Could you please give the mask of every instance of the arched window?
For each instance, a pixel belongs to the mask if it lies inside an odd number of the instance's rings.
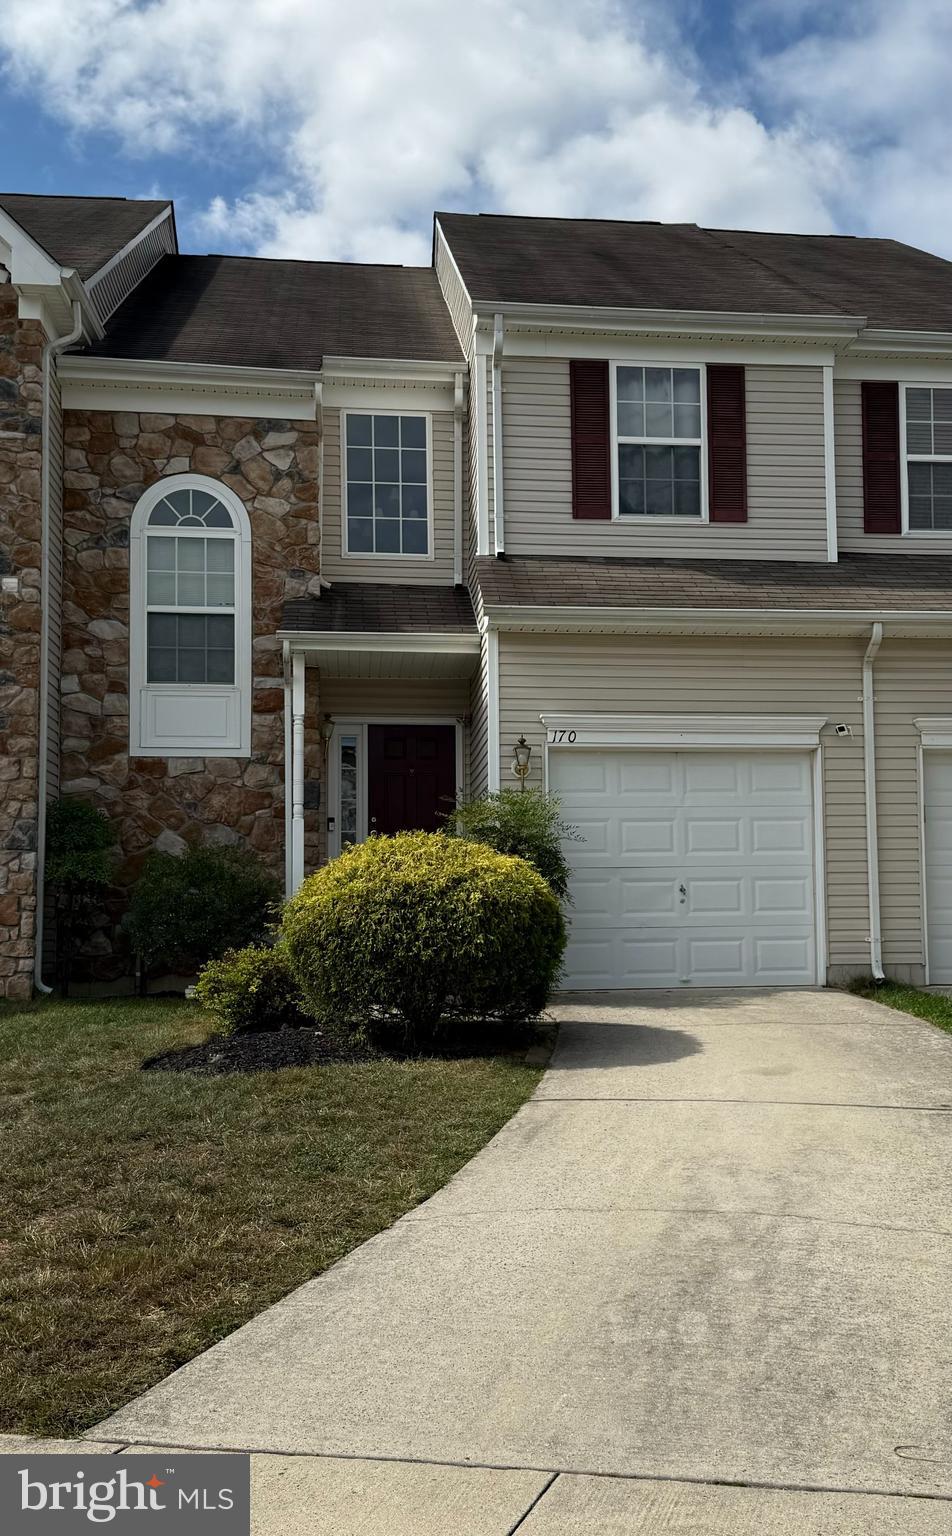
[[[247,755],[250,749],[250,530],[244,505],[228,488],[202,476],[174,475],[158,482],[141,497],[133,515],[131,535],[131,575],[130,716],[131,752],[141,755]]]

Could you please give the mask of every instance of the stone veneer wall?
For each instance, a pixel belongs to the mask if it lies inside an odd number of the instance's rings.
[[[70,410],[65,412],[64,649],[62,668],[62,793],[88,798],[105,809],[118,823],[121,857],[107,920],[89,943],[84,973],[97,980],[127,973],[130,963],[115,930],[129,888],[151,848],[175,852],[194,842],[244,844],[256,850],[283,878],[285,838],[284,736],[282,659],[277,634],[283,600],[318,590],[317,425],[271,419]],[[129,756],[129,528],[132,511],[144,489],[166,474],[196,472],[220,480],[242,497],[252,528],[253,682],[252,749],[250,758],[159,758]],[[305,773],[313,780],[321,768],[314,678],[309,676]],[[309,858],[316,858],[318,821],[312,812],[305,829]]]
[[[18,297],[0,268],[0,575],[17,577],[18,591],[0,595],[0,998],[27,998],[32,991],[36,914],[37,771],[38,767],[41,588],[41,518],[40,493],[42,404],[42,353],[46,338],[39,321],[18,319]]]

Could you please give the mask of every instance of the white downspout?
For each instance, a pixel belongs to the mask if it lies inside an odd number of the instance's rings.
[[[875,723],[873,666],[882,641],[883,623],[877,622],[872,625],[870,639],[863,658],[862,679],[863,748],[864,762],[869,919],[870,966],[873,978],[878,982],[885,979],[882,961],[882,935],[881,926],[875,748]]]
[[[494,554],[501,557],[505,549],[504,508],[502,367],[504,344],[504,326],[502,314],[495,314],[492,359],[492,420],[493,466],[494,530]]]
[[[454,399],[454,436],[453,459],[454,509],[454,553],[453,558],[454,584],[459,587],[463,581],[463,406],[464,402],[463,375],[460,370],[455,376]]]
[[[48,994],[52,991],[42,981],[45,887],[44,873],[46,838],[47,755],[48,751],[50,692],[49,668],[50,664],[50,566],[51,518],[50,455],[51,377],[57,355],[83,336],[83,315],[81,302],[75,299],[72,304],[73,327],[68,334],[51,340],[44,346],[42,361],[41,480],[41,608],[37,785],[36,888],[34,986],[40,993]]]
[[[294,651],[291,656],[292,754],[291,884],[292,894],[298,889],[304,878],[304,791],[305,769],[304,730],[306,661],[301,651]]]

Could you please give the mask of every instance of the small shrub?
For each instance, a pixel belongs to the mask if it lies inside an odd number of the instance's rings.
[[[64,995],[68,995],[73,961],[77,948],[92,929],[93,909],[110,883],[117,839],[115,826],[104,813],[88,802],[65,798],[50,803],[47,814],[45,872],[47,885],[53,897],[57,916],[56,941],[58,979]]]
[[[154,852],[148,859],[133,894],[127,921],[133,945],[147,967],[160,963],[190,972],[231,949],[258,943],[266,937],[275,918],[281,894],[280,885],[252,851],[228,847],[194,847],[179,856]]]
[[[500,852],[521,857],[533,865],[561,899],[567,895],[570,871],[562,846],[563,840],[578,837],[577,830],[562,819],[559,799],[540,790],[505,789],[475,799],[459,807],[448,815],[447,829],[451,834],[490,846]]]
[[[282,927],[293,967],[310,1010],[318,1020],[383,1044],[395,1040],[412,1049],[428,1049],[463,1031],[476,1041],[471,1025],[493,1020],[509,1028],[535,1017],[546,1005],[559,970],[566,932],[559,904],[547,883],[526,862],[444,833],[403,833],[393,837],[375,837],[346,852],[306,880],[286,908]]]
[[[219,1020],[218,1034],[227,1035],[245,1032],[295,1028],[315,1022],[304,1011],[298,985],[291,971],[285,946],[280,943],[271,947],[250,947],[229,950],[217,960],[210,961],[201,972],[195,990],[198,1001]]]

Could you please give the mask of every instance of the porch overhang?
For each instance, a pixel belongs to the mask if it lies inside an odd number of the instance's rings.
[[[318,667],[323,677],[343,679],[405,679],[428,680],[463,679],[470,677],[476,669],[481,651],[478,633],[336,632],[308,632],[281,630],[277,634],[291,655],[300,655],[306,665]]]

